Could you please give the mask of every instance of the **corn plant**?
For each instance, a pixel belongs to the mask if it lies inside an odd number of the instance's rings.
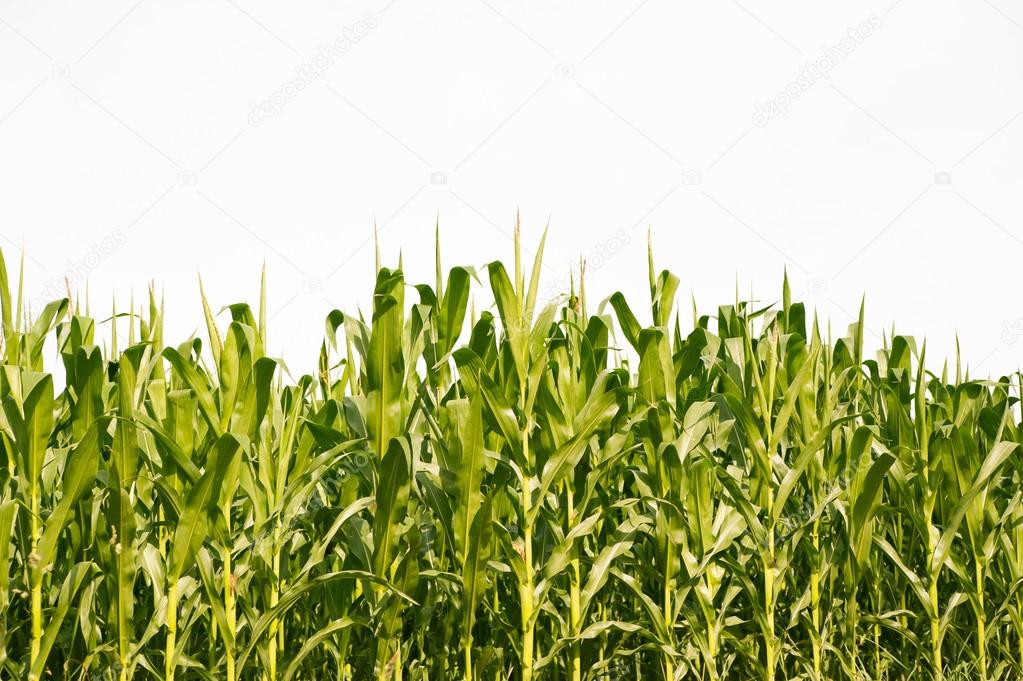
[[[258,304],[215,305],[201,281],[196,309],[201,335],[165,342],[163,300],[158,291],[94,317],[89,301],[72,295],[29,311],[22,264],[14,277],[0,258],[0,677],[14,679],[152,679],[449,681],[680,679],[974,679],[994,681],[1023,678],[1023,480],[1020,375],[973,379],[957,355],[937,373],[916,341],[891,329],[875,352],[865,347],[865,308],[839,338],[793,296],[786,275],[777,306],[736,297],[707,314],[678,305],[683,279],[646,261],[649,300],[638,305],[616,292],[594,306],[582,263],[565,293],[547,302],[539,299],[545,237],[527,267],[518,223],[512,262],[443,268],[438,238],[433,282],[412,284],[401,268],[378,265],[367,312],[330,310],[314,374],[293,377],[269,351],[266,275],[259,281]]]

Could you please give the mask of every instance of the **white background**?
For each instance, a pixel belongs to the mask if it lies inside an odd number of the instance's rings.
[[[296,370],[312,370],[327,311],[367,309],[372,289],[372,225],[377,220],[385,264],[395,264],[401,249],[410,281],[433,281],[433,226],[439,215],[445,266],[510,259],[515,209],[521,207],[524,236],[531,245],[550,221],[544,292],[557,291],[580,256],[588,258],[588,293],[593,303],[621,287],[637,309],[645,309],[645,230],[652,228],[658,263],[681,276],[684,307],[690,290],[705,313],[740,294],[774,302],[786,265],[795,292],[843,334],[865,293],[872,346],[885,328],[927,339],[935,365],[953,348],[957,332],[975,375],[1015,371],[1023,342],[1023,168],[1023,5],[1017,0],[908,0],[837,3],[671,2],[585,3],[482,0],[274,3],[254,0],[51,2],[1,0],[0,8],[0,244],[13,268],[24,243],[32,299],[38,301],[65,278],[81,293],[88,279],[94,316],[107,309],[114,291],[122,308],[153,280],[166,289],[169,343],[202,329],[196,273],[201,272],[215,306],[257,297],[261,262],[269,269],[272,348]],[[328,44],[362,31],[326,69],[267,116],[252,116]],[[784,113],[756,125],[753,113],[788,88],[793,91]],[[801,68],[824,59],[830,76],[800,84]],[[841,53],[842,41],[866,21],[877,27]]]

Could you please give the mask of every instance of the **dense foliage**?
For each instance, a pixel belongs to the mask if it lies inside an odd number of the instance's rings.
[[[0,376],[0,679],[523,679],[1015,679],[1023,676],[1023,465],[1017,403],[1019,374],[995,381],[928,372],[913,339],[891,334],[874,358],[863,357],[863,317],[834,341],[784,289],[780,305],[760,309],[741,299],[706,316],[675,311],[678,278],[650,267],[650,310],[635,314],[619,293],[592,310],[580,279],[568,297],[537,305],[539,254],[527,281],[516,244],[515,267],[455,268],[431,285],[407,286],[401,271],[379,268],[370,319],[331,312],[316,374],[293,380],[266,351],[265,285],[258,310],[236,303],[216,314],[202,296],[207,337],[165,347],[159,301],[96,321],[78,302],[55,300],[29,319],[0,259],[3,340]],[[493,311],[471,311],[470,288],[492,293]],[[58,382],[43,368],[54,349],[64,367]],[[110,334],[113,319],[128,336]]]

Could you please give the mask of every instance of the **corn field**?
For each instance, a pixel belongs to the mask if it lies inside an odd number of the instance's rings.
[[[410,285],[400,270],[378,266],[369,317],[330,312],[315,374],[294,378],[267,351],[266,277],[257,309],[238,303],[216,311],[203,294],[195,309],[202,335],[169,345],[163,334],[163,303],[152,289],[144,305],[93,315],[86,300],[60,299],[29,313],[21,275],[14,286],[0,256],[3,344],[0,377],[0,679],[152,679],[441,681],[687,679],[1023,679],[1023,474],[1018,373],[995,380],[972,380],[959,365],[927,368],[924,346],[893,331],[866,357],[863,316],[836,337],[782,287],[780,302],[769,306],[738,298],[706,315],[677,304],[680,278],[648,261],[650,301],[632,308],[619,293],[594,306],[580,275],[565,296],[547,305],[537,301],[543,239],[532,264],[523,262],[517,232],[513,264],[443,270],[438,246],[435,283]],[[476,312],[476,293],[495,304]]]

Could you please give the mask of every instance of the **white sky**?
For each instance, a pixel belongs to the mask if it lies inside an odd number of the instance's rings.
[[[367,306],[372,289],[372,224],[379,223],[384,259],[394,264],[401,249],[410,281],[432,281],[432,228],[439,213],[446,266],[510,258],[514,211],[521,207],[526,238],[533,242],[550,219],[545,291],[558,286],[581,254],[590,257],[588,291],[594,302],[620,287],[637,309],[645,309],[645,229],[652,226],[658,263],[681,276],[684,306],[691,289],[704,312],[733,299],[736,285],[765,301],[778,299],[783,266],[788,268],[794,292],[843,331],[866,293],[870,343],[895,321],[897,331],[928,338],[930,357],[950,352],[956,332],[975,373],[995,375],[1018,368],[1023,338],[1020,265],[1023,255],[1023,5],[1009,0],[759,4],[748,0],[709,3],[505,2],[482,0],[270,3],[260,0],[45,2],[0,0],[0,241],[10,262],[25,243],[33,299],[67,275],[105,311],[112,294],[142,296],[151,278],[167,288],[168,342],[177,342],[202,326],[195,274],[201,271],[215,306],[257,297],[260,264],[268,262],[272,316],[270,345],[295,371],[313,369],[327,311]],[[768,106],[787,87],[793,94],[783,113]]]

